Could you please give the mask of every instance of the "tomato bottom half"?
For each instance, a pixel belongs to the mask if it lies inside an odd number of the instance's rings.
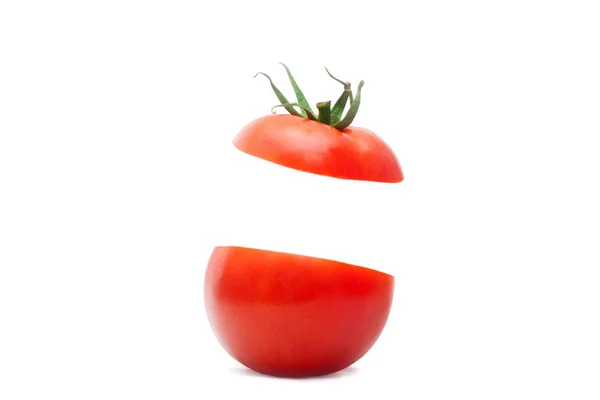
[[[219,246],[214,249],[207,266],[204,285],[204,297],[206,312],[211,328],[223,348],[235,359],[248,368],[263,374],[286,377],[305,377],[332,374],[353,364],[365,355],[378,339],[386,324],[392,304],[394,288],[394,276],[368,268],[326,259],[273,251],[233,246]]]

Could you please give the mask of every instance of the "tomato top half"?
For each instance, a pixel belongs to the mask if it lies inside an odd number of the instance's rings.
[[[258,119],[245,126],[233,140],[234,145],[243,152],[280,165],[302,171],[336,178],[391,183],[401,182],[404,178],[399,162],[391,149],[382,139],[367,129],[355,127],[349,127],[341,131],[323,123],[292,115],[270,115]]]
[[[284,107],[290,115],[270,115],[259,118],[246,125],[233,140],[234,145],[240,150],[253,156],[287,167],[306,172],[342,179],[392,183],[403,182],[404,176],[398,160],[390,147],[372,131],[351,125],[359,109],[364,81],[359,84],[356,93],[352,91],[350,83],[341,81],[329,73],[330,77],[344,85],[344,91],[334,105],[331,101],[316,103],[317,112],[312,109],[288,68],[284,65],[297,99],[297,103],[291,103],[275,85],[268,75],[260,73],[266,77],[281,104],[274,107]]]

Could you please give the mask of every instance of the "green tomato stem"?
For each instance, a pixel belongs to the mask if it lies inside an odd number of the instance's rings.
[[[325,102],[321,102],[316,104],[317,109],[319,110],[318,119],[319,122],[329,125],[331,120],[331,101],[327,101]]]

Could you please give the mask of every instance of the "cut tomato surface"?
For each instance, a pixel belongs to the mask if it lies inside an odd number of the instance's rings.
[[[378,339],[386,324],[392,304],[394,288],[394,276],[364,267],[326,259],[274,251],[234,246],[218,246],[213,251],[205,273],[204,296],[208,320],[219,342],[232,357],[250,369],[267,375],[294,377],[316,376],[333,373],[348,367],[364,356]]]

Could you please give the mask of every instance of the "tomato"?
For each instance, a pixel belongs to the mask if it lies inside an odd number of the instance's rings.
[[[395,183],[403,180],[403,174],[396,156],[385,142],[372,132],[364,128],[350,127],[340,131],[328,125],[305,118],[292,115],[270,115],[255,120],[242,129],[234,139],[234,145],[241,151],[277,164],[299,170],[337,178]]]
[[[387,321],[392,303],[394,288],[394,276],[368,268],[326,259],[260,249],[232,246],[220,246],[213,249],[205,274],[204,299],[208,320],[220,344],[233,358],[252,370],[269,375],[291,377],[317,376],[336,372],[350,366],[365,355],[378,339]]]
[[[277,107],[284,107],[291,115],[274,115],[258,118],[244,127],[233,140],[234,145],[241,151],[274,163],[299,170],[336,178],[380,182],[397,183],[405,179],[399,162],[391,148],[378,136],[368,129],[351,126],[360,106],[362,88],[365,81],[360,82],[355,97],[351,89],[351,84],[337,79],[327,71],[332,78],[344,85],[343,93],[332,107],[330,101],[317,103],[318,114],[313,111],[288,68],[284,65],[298,101],[297,103],[290,103],[274,84],[268,74],[258,73],[267,77],[280,103]],[[343,114],[348,102],[350,105],[345,116]]]
[[[219,246],[214,249],[207,266],[204,279],[204,300],[207,317],[214,334],[225,350],[235,359],[252,370],[269,375],[293,377],[315,376],[333,373],[352,365],[366,354],[379,338],[387,322],[393,300],[394,276],[364,267],[327,259],[267,250],[235,246]],[[344,91],[332,107],[331,101],[316,103],[317,113],[313,111],[288,68],[284,65],[298,102],[291,104],[266,75],[280,103],[277,107],[284,107],[291,115],[273,115],[261,117],[246,125],[233,139],[233,145],[243,152],[286,167],[335,178],[392,183],[405,179],[399,163],[391,148],[371,130],[350,126],[360,106],[362,80],[354,97],[350,83],[329,76],[344,85]],[[344,116],[347,103],[349,107]]]

